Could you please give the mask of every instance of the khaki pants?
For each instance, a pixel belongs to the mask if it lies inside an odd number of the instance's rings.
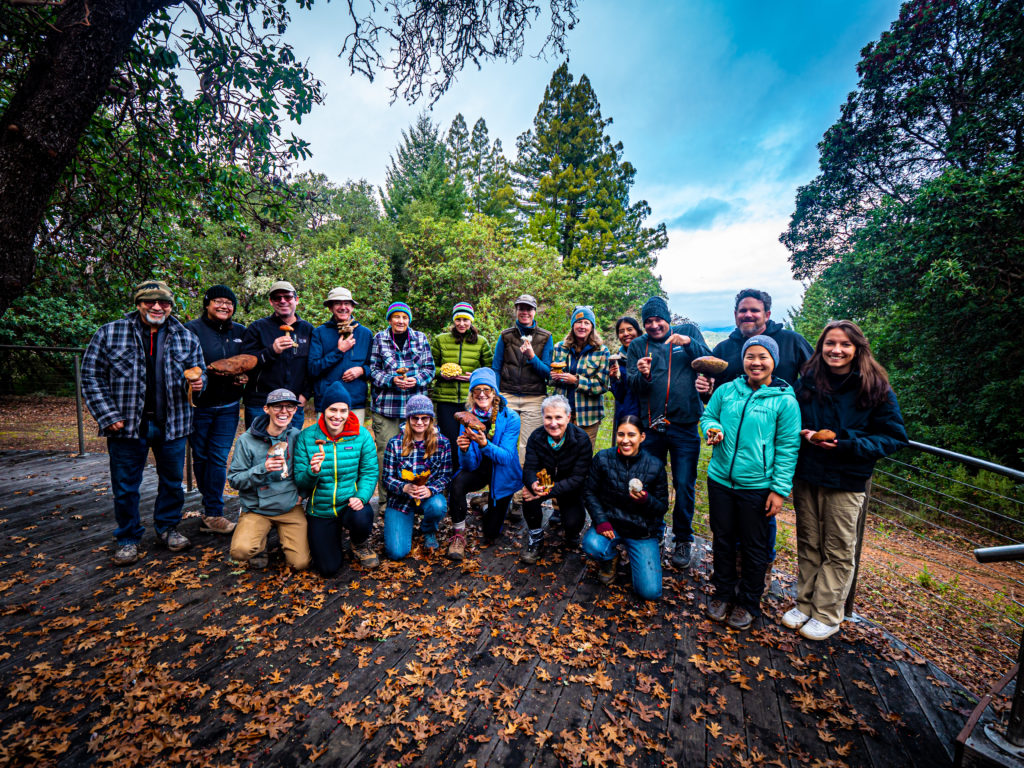
[[[310,565],[310,558],[305,511],[301,505],[297,505],[288,512],[281,515],[271,516],[242,511],[231,539],[230,555],[234,560],[247,561],[265,550],[269,531],[276,526],[287,564],[297,570],[304,570]]]
[[[537,428],[543,427],[543,416],[541,408],[541,404],[546,397],[542,395],[532,396],[519,396],[502,393],[506,399],[509,408],[520,416],[521,422],[518,445],[520,467],[524,463],[526,444],[529,437]]]
[[[386,491],[383,480],[383,468],[385,451],[388,443],[391,439],[399,434],[401,421],[397,418],[389,418],[372,411],[372,429],[377,452],[378,464],[378,482],[377,487],[378,509],[382,512],[386,505]]]
[[[865,492],[850,492],[816,486],[797,480],[794,484],[793,497],[796,513],[798,565],[797,606],[801,612],[831,626],[840,624],[844,617],[844,604],[853,581],[857,540],[857,526],[865,496]]]
[[[592,449],[595,449],[601,424],[600,422],[593,425],[585,427],[581,427],[587,434],[590,439],[592,445]]]

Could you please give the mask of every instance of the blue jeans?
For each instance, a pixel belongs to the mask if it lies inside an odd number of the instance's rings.
[[[384,544],[386,557],[398,561],[408,555],[411,550],[414,518],[415,512],[404,513],[388,505],[385,510],[384,519]],[[447,512],[447,503],[443,495],[433,495],[421,503],[422,517],[420,528],[424,534],[437,532],[439,524]]]
[[[245,426],[247,430],[257,417],[266,414],[262,406],[245,406]],[[291,428],[301,431],[304,424],[304,407],[299,407],[290,424]]]
[[[169,441],[165,440],[163,427],[144,418],[140,425],[139,438],[123,438],[109,437],[107,443],[116,527],[115,536],[119,545],[140,542],[144,533],[139,514],[140,488],[149,450],[154,454],[159,483],[154,506],[154,526],[158,535],[173,528],[180,522],[184,500],[184,491],[182,484],[186,440],[185,436]]]
[[[617,537],[611,540],[597,532],[595,528],[591,526],[583,536],[582,547],[586,554],[600,561],[608,561],[614,558],[617,547],[621,544],[625,546],[629,556],[631,566],[633,591],[644,600],[655,600],[660,598],[662,593],[662,575],[660,542],[654,538],[636,539]]]
[[[665,432],[657,432],[651,429],[647,429],[643,449],[665,462],[667,456],[671,457],[672,482],[675,492],[675,503],[672,526],[675,543],[693,542],[692,522],[695,504],[695,488],[698,458],[700,453],[700,441],[695,423],[689,424],[669,424]]]
[[[233,443],[239,422],[239,408],[237,403],[211,407],[201,407],[194,410],[193,430],[189,438],[192,451],[193,469],[197,485],[202,497],[205,514],[212,517],[223,516],[224,503],[223,498],[229,452]]]

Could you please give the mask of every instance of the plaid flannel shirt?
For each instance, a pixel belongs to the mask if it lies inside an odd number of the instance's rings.
[[[98,424],[100,436],[109,436],[105,429],[118,421],[124,421],[124,428],[115,434],[125,438],[138,438],[145,401],[146,381],[146,364],[141,322],[137,310],[118,320],[101,326],[91,339],[82,360],[82,390],[86,405]],[[187,401],[188,382],[183,377],[184,370],[193,367],[205,368],[202,351],[198,338],[173,316],[165,321],[166,329],[163,356],[167,417],[163,426],[166,441],[186,436],[191,432],[193,413]],[[205,386],[207,377],[204,371],[203,380]]]
[[[415,475],[429,468],[430,474],[426,485],[434,495],[444,495],[450,483],[452,468],[450,441],[438,433],[438,445],[433,455],[427,459],[425,455],[425,445],[423,441],[415,442],[408,456],[402,456],[402,433],[391,439],[385,450],[383,474],[388,495],[387,506],[403,513],[410,513],[418,509],[413,498],[404,493],[404,485],[409,481],[402,478],[402,470],[408,470]]]
[[[572,347],[564,341],[554,345],[553,362],[566,362],[566,373],[574,373],[579,378],[576,387],[552,381],[553,392],[566,396],[572,406],[576,424],[581,427],[588,427],[601,422],[605,413],[603,395],[610,389],[609,370],[609,353],[606,347],[595,348],[590,346],[576,359],[572,353]],[[577,370],[572,370],[575,361]]]
[[[389,329],[377,333],[373,339],[370,358],[370,373],[373,385],[372,410],[388,418],[405,418],[405,405],[409,398],[417,394],[427,395],[427,388],[434,376],[435,366],[428,339],[422,332],[409,329],[406,343],[401,350],[396,345]],[[406,390],[396,387],[392,382],[400,366],[410,369],[406,375],[416,379],[416,386]]]

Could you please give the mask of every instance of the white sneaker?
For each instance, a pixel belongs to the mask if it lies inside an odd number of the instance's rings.
[[[809,621],[811,617],[801,611],[796,606],[785,613],[781,618],[781,622],[785,627],[796,630],[800,628]]]
[[[804,637],[811,640],[823,640],[835,634],[840,629],[840,625],[829,625],[812,618],[799,629],[799,633]]]

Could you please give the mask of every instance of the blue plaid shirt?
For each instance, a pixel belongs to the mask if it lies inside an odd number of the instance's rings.
[[[430,474],[426,485],[434,495],[445,495],[450,482],[452,469],[450,442],[443,436],[438,434],[438,444],[433,456],[425,457],[425,443],[421,441],[415,442],[408,456],[402,456],[403,433],[390,440],[385,450],[383,475],[387,492],[387,506],[404,513],[409,513],[418,509],[413,498],[404,493],[404,485],[410,481],[402,478],[403,469],[416,475],[429,468]]]
[[[373,387],[372,410],[388,418],[404,418],[407,400],[417,394],[427,395],[427,388],[434,376],[435,366],[428,339],[422,332],[410,329],[404,347],[400,350],[393,340],[391,330],[387,329],[376,334],[372,342],[370,360],[370,370]],[[410,369],[405,375],[414,378],[417,383],[415,387],[405,390],[399,388],[392,383],[400,366]]]
[[[90,341],[82,360],[82,391],[87,407],[99,426],[100,436],[109,436],[105,429],[118,421],[124,421],[124,428],[115,434],[124,438],[138,438],[145,401],[147,377],[142,324],[135,310],[122,318],[100,327]],[[205,368],[202,351],[198,338],[173,316],[165,321],[166,333],[162,358],[166,403],[166,419],[163,425],[166,441],[186,436],[191,432],[193,413],[187,401],[188,382],[183,377],[184,370],[193,367]]]

